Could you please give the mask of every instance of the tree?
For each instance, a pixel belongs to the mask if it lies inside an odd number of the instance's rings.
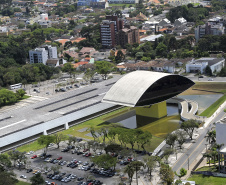
[[[26,93],[23,89],[20,89],[16,91],[17,96],[18,94],[19,99],[22,99],[23,97]]]
[[[37,141],[39,145],[44,145],[45,146],[44,153],[47,154],[47,152],[49,144],[54,142],[55,138],[54,136],[48,135],[41,135],[38,139]]]
[[[45,181],[41,174],[42,173],[37,173],[39,174],[35,174],[32,178],[31,176],[30,180],[32,183],[32,185],[40,185],[44,184]]]
[[[119,134],[121,135],[121,134],[125,135],[124,140],[124,142],[130,144],[133,151],[133,148],[137,140],[136,133],[135,135],[135,130],[134,129],[130,129],[128,130],[127,130],[123,133]]]
[[[132,166],[134,169],[136,174],[136,178],[137,184],[138,185],[138,179],[137,174],[139,170],[140,172],[141,167],[144,166],[144,163],[140,161],[132,161],[130,165],[132,165]]]
[[[100,75],[101,73],[102,78],[105,80],[107,79],[107,75],[113,70],[114,65],[109,62],[105,61],[95,61],[95,64],[94,62],[96,69],[96,70]]]
[[[144,145],[145,147],[145,145],[150,143],[151,142],[152,134],[148,131],[144,131],[143,133],[138,135],[138,139],[137,142],[141,144],[141,148],[145,151]]]
[[[147,155],[142,159],[144,159],[144,163],[145,162],[148,169],[148,170],[150,177],[151,178],[153,170],[156,168],[157,164],[157,162],[155,156],[147,156]]]
[[[117,53],[116,58],[115,56],[115,60],[117,64],[122,62],[123,60],[124,62],[125,56],[121,50],[120,49]]]
[[[2,170],[5,170],[9,169],[12,165],[12,164],[8,155],[4,154],[0,154],[0,165],[2,168]]]
[[[17,179],[15,174],[11,171],[6,171],[3,167],[2,165],[0,168],[0,176],[1,182],[0,180],[0,185],[7,185],[5,184],[12,185],[16,185],[19,181]]]
[[[57,144],[58,147],[56,148],[60,148],[59,147],[60,142],[65,140],[66,138],[66,136],[61,133],[57,133],[55,134],[54,135],[54,143]]]
[[[156,48],[156,55],[159,56],[166,57],[167,55],[167,46],[162,42],[160,42]]]
[[[168,185],[171,185],[173,183],[174,179],[174,173],[169,165],[162,163],[160,167],[160,177],[162,181]]]
[[[180,129],[179,129],[175,131],[175,133],[177,136],[176,142],[177,141],[178,142],[180,149],[182,149],[182,145],[185,143],[187,135],[185,131]]]
[[[106,154],[101,154],[103,155],[93,157],[92,159],[91,157],[91,161],[97,165],[98,167],[106,169],[109,169],[113,167],[115,169],[116,164],[117,160],[117,158],[110,156],[112,155]]]
[[[208,141],[210,145],[210,143],[215,143],[216,141],[216,130],[212,130],[214,131],[208,131],[206,137],[205,135],[206,141]]]
[[[77,142],[77,138],[73,136],[69,136],[68,141],[68,143],[67,143],[69,147],[72,143],[73,145]]]
[[[56,172],[59,172],[60,168],[63,168],[61,166],[57,165],[55,166],[51,166],[51,169],[55,175]]]
[[[212,76],[212,71],[209,65],[207,65],[205,69],[205,71],[206,75],[211,76]]]
[[[27,152],[21,152],[16,150],[12,150],[8,152],[9,158],[11,160],[13,160],[14,164],[15,167],[16,161],[17,161],[19,165],[19,168],[21,168],[22,161],[24,163],[26,163],[26,160],[27,158],[25,154]]]
[[[73,65],[72,66],[71,62],[67,62],[66,65],[65,63],[62,69],[62,71],[70,73],[69,74],[71,79],[71,76],[74,70]]]
[[[167,164],[168,162],[169,155],[173,154],[173,149],[171,148],[167,148],[166,150],[165,148],[163,155],[166,161]]]
[[[177,134],[175,133],[169,133],[166,138],[166,144],[167,144],[172,148],[174,148],[175,141],[177,140]]]
[[[187,170],[183,168],[180,169],[180,174],[178,174],[175,172],[176,175],[180,178],[186,175],[187,174]]]
[[[120,145],[112,143],[112,144],[107,145],[104,150],[105,150],[107,154],[109,152],[114,153],[119,153],[122,149],[122,147]]]
[[[128,165],[124,168],[124,173],[127,173],[129,178],[129,184],[131,185],[133,176],[135,172],[135,171],[134,167],[130,164]]]
[[[89,130],[91,134],[94,139],[94,141],[99,137],[97,136],[95,128],[92,126],[88,129],[87,130],[88,132]]]
[[[192,140],[193,133],[195,129],[195,128],[199,128],[199,124],[195,120],[191,119],[191,120],[184,121],[181,125],[181,129],[182,129],[187,133],[191,140]]]

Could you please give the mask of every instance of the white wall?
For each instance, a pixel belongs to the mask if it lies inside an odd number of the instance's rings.
[[[220,123],[216,123],[216,143],[219,144],[224,144],[225,147],[226,145],[226,124]]]

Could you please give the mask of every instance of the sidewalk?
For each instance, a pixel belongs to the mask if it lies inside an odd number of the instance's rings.
[[[226,100],[214,113],[211,117],[207,119],[205,124],[203,126],[196,130],[196,134],[195,132],[193,138],[195,139],[192,141],[186,142],[188,143],[183,144],[183,150],[176,154],[178,155],[174,154],[170,155],[168,159],[169,163],[170,166],[172,167],[177,161],[181,156],[185,155],[185,154],[187,150],[192,144],[193,141],[197,139],[202,131],[209,126],[210,123],[222,110],[223,112],[225,108],[226,110]],[[189,178],[190,175],[192,170],[202,157],[205,152],[206,149],[204,149],[197,157],[189,166],[189,170],[187,171],[187,175],[182,178],[184,180],[188,178]],[[153,173],[152,182],[151,180],[151,185],[158,185],[160,179],[159,174],[159,167],[158,167],[156,172]],[[201,162],[197,168],[201,167],[206,165],[206,158],[204,158],[202,162]]]

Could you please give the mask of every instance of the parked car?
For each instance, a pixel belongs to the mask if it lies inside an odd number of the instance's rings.
[[[27,177],[24,175],[20,175],[20,178],[26,179]]]
[[[32,159],[37,158],[37,155],[34,155],[30,158]]]
[[[88,157],[92,155],[91,153],[88,153],[84,156]]]
[[[65,149],[61,150],[61,152],[68,152],[70,150],[67,148],[63,148]]]
[[[64,157],[61,156],[56,159],[59,160],[60,160]]]
[[[29,173],[33,171],[31,168],[29,169],[27,169],[27,173]]]

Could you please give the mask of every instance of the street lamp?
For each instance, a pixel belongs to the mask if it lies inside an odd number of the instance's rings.
[[[188,171],[189,169],[189,154],[186,154],[188,158]]]
[[[207,148],[208,144],[204,144],[206,145],[206,151],[207,153]]]

